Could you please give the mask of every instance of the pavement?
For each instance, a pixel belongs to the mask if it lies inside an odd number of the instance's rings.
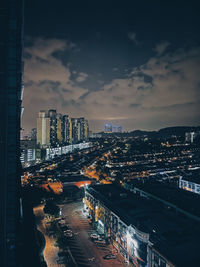
[[[102,258],[107,254],[113,249],[112,244],[105,247],[97,247],[94,242],[92,242],[90,238],[90,234],[94,232],[94,231],[87,218],[82,212],[83,208],[83,203],[79,201],[80,202],[76,202],[65,204],[60,206],[62,210],[62,217],[64,217],[70,228],[74,233],[72,238],[68,238],[69,246],[72,254],[78,266],[83,267],[90,267],[88,266],[95,267],[121,267],[128,266],[124,262],[123,257],[118,253],[116,259],[112,259],[106,260]]]
[[[34,208],[34,212],[36,219],[37,229],[41,232],[42,232],[45,238],[45,247],[43,252],[44,258],[46,262],[48,267],[65,267],[65,265],[57,263],[58,255],[58,251],[59,251],[58,247],[56,247],[54,246],[55,242],[54,238],[47,235],[46,231],[46,227],[44,217],[44,213],[43,211],[44,205],[41,205]]]

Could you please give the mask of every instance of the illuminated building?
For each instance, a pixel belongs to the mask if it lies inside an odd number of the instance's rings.
[[[68,139],[71,144],[72,142],[72,122],[70,118],[68,121],[68,138],[70,139]]]
[[[23,87],[23,35],[23,0],[16,1],[4,0],[0,2],[0,23],[1,27],[0,42],[0,94],[0,105],[1,109],[0,116],[1,125],[0,138],[0,218],[0,242],[1,266],[14,267],[19,266],[17,255],[19,246],[20,233],[19,229],[20,221],[22,218],[22,214],[20,211],[21,206],[20,191],[20,176],[21,172],[20,153],[20,119],[22,111],[21,107]]]
[[[110,123],[108,123],[104,125],[104,132],[107,133],[121,133],[122,131],[122,126],[118,125],[114,125]]]
[[[56,110],[52,110],[46,111],[43,110],[39,112],[37,120],[37,143],[42,147],[48,147],[46,146],[56,147],[61,144],[66,143],[76,143],[81,141],[88,140],[89,136],[89,126],[88,121],[83,118],[84,117],[78,118],[71,118],[67,115],[57,114]]]
[[[195,170],[197,171],[191,171],[186,175],[185,175],[179,179],[179,187],[185,190],[198,194],[200,194],[200,170]]]
[[[84,139],[87,140],[88,140],[89,136],[89,124],[87,120],[85,120],[84,125]]]
[[[58,142],[57,137],[57,115],[56,110],[49,110],[48,112],[48,116],[50,120],[50,145],[52,146],[56,146],[57,144],[57,140]]]
[[[85,119],[84,118],[80,118],[78,119],[79,127],[79,133],[80,131],[79,137],[79,141],[82,140],[86,139],[85,138]]]
[[[69,143],[69,137],[70,133],[69,128],[70,128],[69,123],[69,116],[67,115],[63,115],[62,118],[62,127],[61,125],[62,131],[62,139],[64,143]]]
[[[193,266],[198,267],[200,264],[199,251],[199,244],[200,232],[199,228],[200,222],[200,217],[190,216],[187,219],[174,209],[165,207],[162,202],[157,200],[146,197],[148,196],[131,193],[115,185],[96,185],[86,188],[85,193],[84,204],[87,208],[88,212],[92,219],[92,222],[97,231],[104,236],[107,241],[112,243],[113,245],[131,265],[141,267],[162,267],[182,267]],[[183,257],[183,255],[188,255],[188,257]]]
[[[50,117],[49,119],[47,111],[40,111],[38,115],[37,122],[37,144],[38,144],[42,147],[49,146],[50,144]]]
[[[107,133],[111,133],[112,131],[112,124],[108,123],[104,125],[104,132]]]
[[[20,160],[22,164],[22,167],[26,167],[30,166],[30,165],[35,163],[36,159],[36,140],[22,140],[20,141],[21,153]]]
[[[37,138],[37,129],[35,128],[34,127],[31,131],[31,140],[36,140]]]
[[[80,118],[71,118],[72,136],[72,141],[75,143],[79,141],[87,140],[89,136],[89,126],[88,121],[82,117]]]
[[[72,130],[72,141],[76,143],[77,142],[80,140],[80,125],[77,118],[71,118]]]
[[[57,126],[56,128],[57,132],[57,141],[58,143],[62,143],[64,141],[63,138],[63,116],[61,114],[57,114],[56,118],[57,122],[56,120]]]
[[[189,143],[193,143],[196,137],[200,135],[200,133],[198,132],[186,132],[185,135],[185,142]]]

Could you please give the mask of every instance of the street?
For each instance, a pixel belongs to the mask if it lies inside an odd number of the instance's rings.
[[[44,258],[46,262],[48,267],[64,267],[64,265],[63,264],[59,264],[57,263],[58,255],[57,256],[59,248],[54,246],[55,242],[55,240],[51,237],[46,234],[46,227],[44,221],[44,213],[43,211],[44,205],[40,205],[40,206],[34,208],[34,212],[36,219],[37,229],[41,232],[42,232],[45,238],[45,247],[43,252]]]

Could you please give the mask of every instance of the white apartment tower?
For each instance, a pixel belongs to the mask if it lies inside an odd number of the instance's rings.
[[[37,122],[37,144],[40,144],[40,146],[49,146],[50,144],[50,119],[47,112],[43,110],[41,110],[38,115]]]

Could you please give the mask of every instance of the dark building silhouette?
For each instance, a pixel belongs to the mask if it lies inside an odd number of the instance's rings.
[[[0,255],[1,253],[0,265],[9,267],[14,266],[21,266],[18,263],[18,248],[20,243],[18,234],[19,232],[20,219],[22,218],[22,213],[20,193],[20,175],[21,171],[20,154],[20,125],[21,109],[22,91],[23,69],[23,61],[22,57],[23,53],[23,0],[1,0],[0,3],[0,108],[1,106],[0,115],[0,199]]]
[[[56,146],[57,144],[57,117],[56,119],[57,114],[56,110],[49,110],[48,113],[48,115],[50,119],[50,143],[52,146]]]

